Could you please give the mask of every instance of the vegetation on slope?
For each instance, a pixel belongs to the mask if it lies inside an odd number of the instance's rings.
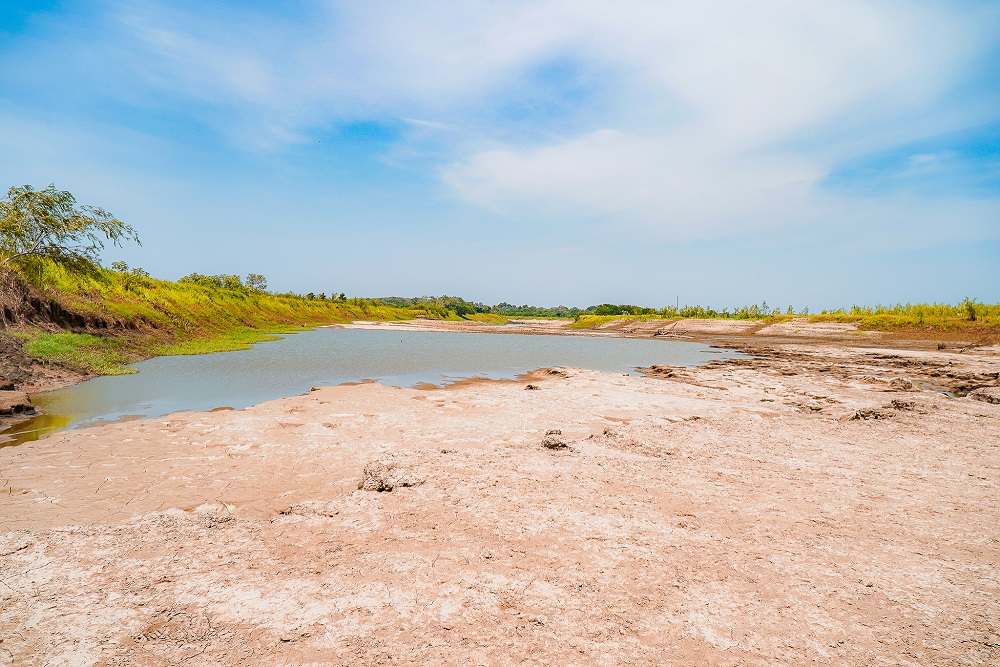
[[[806,317],[812,322],[828,321],[854,323],[864,330],[893,331],[908,329],[939,330],[971,329],[988,330],[1000,327],[1000,304],[983,304],[968,298],[959,304],[900,304],[889,306],[879,305],[872,307],[854,305],[851,309],[824,310],[816,314],[810,314],[808,307],[796,312],[791,305],[784,310],[769,307],[766,303],[720,310],[699,306],[668,307],[659,309],[643,308],[638,306],[605,304],[588,308],[579,315],[571,326],[582,329],[598,327],[617,320],[683,319],[687,318],[751,320],[769,319],[775,321],[789,320],[795,317]]]
[[[156,355],[204,353],[245,348],[253,343],[271,338],[275,334],[323,324],[361,319],[398,320],[425,314],[421,309],[400,309],[370,299],[270,293],[248,285],[237,276],[188,276],[176,282],[154,279],[140,269],[131,269],[120,263],[112,270],[93,265],[84,271],[44,258],[27,258],[18,263],[18,272],[42,299],[47,299],[97,325],[86,326],[87,332],[52,331],[53,327],[21,327],[13,333],[25,341],[25,350],[33,357],[50,360],[81,371],[106,374],[126,371],[123,364]]]

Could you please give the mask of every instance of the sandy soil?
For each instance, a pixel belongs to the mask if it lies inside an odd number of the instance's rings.
[[[973,353],[756,343],[756,357],[697,368],[654,367],[642,378],[564,368],[538,372],[518,382],[466,382],[444,390],[424,391],[365,384],[327,388],[242,410],[192,413],[70,432],[0,451],[0,662],[21,665],[989,665],[1000,663],[1000,388],[1000,357]]]
[[[595,329],[574,329],[567,320],[551,320],[515,319],[506,324],[498,324],[420,319],[397,322],[356,322],[333,327],[397,330],[466,331],[497,333],[640,337],[705,341],[738,347],[791,342],[873,347],[890,346],[900,349],[931,350],[935,349],[966,350],[975,349],[979,355],[1000,355],[997,335],[988,335],[980,331],[957,329],[932,331],[914,330],[893,333],[861,330],[855,323],[810,322],[808,316],[774,324],[761,320],[692,319],[670,320],[652,319],[643,321],[627,318],[613,320]]]

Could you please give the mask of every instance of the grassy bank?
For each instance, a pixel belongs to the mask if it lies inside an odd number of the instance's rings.
[[[21,339],[28,355],[86,373],[115,374],[129,372],[124,365],[152,356],[205,353],[241,349],[284,333],[330,323],[358,320],[398,320],[431,315],[419,308],[398,308],[367,299],[346,299],[271,293],[232,282],[205,280],[164,281],[138,273],[97,268],[84,273],[70,271],[52,262],[36,261],[20,272],[41,298],[57,303],[66,310],[106,324],[106,329],[93,327],[86,333],[53,330],[53,326],[22,327],[9,333]]]

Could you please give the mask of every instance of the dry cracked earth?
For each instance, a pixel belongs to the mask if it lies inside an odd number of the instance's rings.
[[[642,378],[562,368],[536,372],[520,382],[466,382],[441,390],[398,389],[369,384],[323,388],[241,411],[191,413],[62,433],[0,452],[0,663],[20,665],[1000,665],[1000,388],[1000,356],[860,349],[837,346],[756,346],[756,357],[697,368],[654,367]]]

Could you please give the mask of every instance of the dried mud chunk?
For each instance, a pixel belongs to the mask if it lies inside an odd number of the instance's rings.
[[[913,384],[910,380],[903,378],[894,378],[888,382],[889,386],[891,389],[907,391],[913,389]]]
[[[548,449],[556,450],[569,448],[569,443],[563,439],[561,430],[557,429],[549,429],[546,433],[542,440],[542,446]]]
[[[655,364],[649,367],[640,367],[635,370],[650,377],[667,378],[671,378],[679,376],[676,368],[672,366],[663,364]]]
[[[395,486],[394,481],[390,476],[390,471],[385,465],[379,462],[371,462],[365,465],[363,472],[363,477],[358,486],[359,490],[382,492],[391,492]]]
[[[888,412],[875,408],[862,408],[855,411],[849,418],[849,420],[868,420],[885,419],[894,415],[890,412]]]
[[[967,398],[992,404],[1000,404],[1000,388],[983,387],[985,388],[977,389],[967,394]]]
[[[364,467],[362,480],[358,483],[358,490],[382,492],[389,492],[397,488],[403,488],[417,486],[424,482],[424,478],[418,478],[409,471],[393,463],[384,463],[373,460]]]
[[[911,401],[906,401],[898,399],[893,399],[888,406],[884,407],[900,410],[911,410],[915,408],[915,403]]]
[[[19,391],[0,391],[0,415],[7,416],[22,413],[33,412],[34,408],[27,394]]]

